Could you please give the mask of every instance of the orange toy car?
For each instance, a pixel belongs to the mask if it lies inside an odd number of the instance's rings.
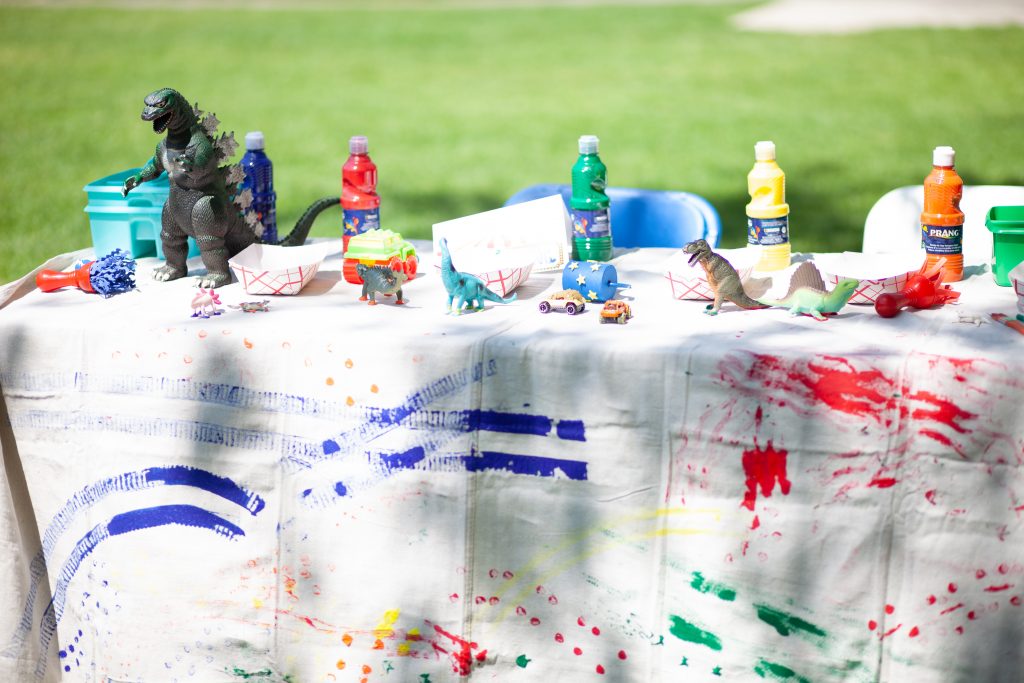
[[[632,316],[630,307],[626,302],[617,300],[610,300],[605,303],[603,308],[600,312],[600,323],[614,323],[625,324]]]

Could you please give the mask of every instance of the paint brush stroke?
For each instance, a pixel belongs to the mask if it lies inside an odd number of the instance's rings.
[[[491,470],[502,471],[514,474],[547,477],[563,476],[573,481],[585,481],[587,477],[587,463],[583,461],[487,451],[483,451],[476,455],[465,456],[464,461],[467,471],[476,472]]]
[[[452,472],[461,469],[467,472],[495,471],[518,475],[552,478],[562,477],[575,481],[587,481],[588,464],[584,461],[487,451],[464,454],[444,454],[428,456],[424,448],[418,446],[403,452],[378,455],[384,470],[384,476],[374,484],[403,470],[438,471]],[[364,482],[358,487],[349,482],[337,482],[332,486],[339,497],[349,496],[355,490],[363,490],[370,482]],[[309,498],[314,492],[310,489],[303,492],[303,498]]]
[[[42,548],[33,559],[30,568],[30,584],[21,618],[10,643],[3,651],[3,656],[12,656],[19,651],[32,627],[32,619],[38,587],[46,570],[46,564],[52,558],[54,546],[61,535],[67,530],[78,515],[109,496],[118,493],[138,491],[163,486],[186,486],[206,491],[238,505],[255,517],[265,506],[265,502],[259,495],[244,488],[230,479],[196,468],[184,466],[155,467],[137,471],[127,472],[95,482],[75,493],[54,516],[43,535]]]
[[[675,615],[669,615],[671,623],[669,631],[674,636],[681,640],[705,646],[713,650],[718,651],[722,651],[722,646],[720,638],[709,631],[704,630],[689,622]]]
[[[92,553],[98,545],[109,538],[137,531],[171,525],[177,525],[209,530],[228,539],[246,535],[242,529],[212,512],[190,505],[166,505],[134,510],[116,515],[107,522],[96,526],[80,539],[65,562],[57,579],[54,596],[46,610],[41,624],[40,643],[40,659],[37,663],[36,674],[40,679],[45,672],[49,644],[63,615],[69,585],[86,557]]]
[[[57,432],[66,431],[98,431],[124,434],[133,437],[175,439],[208,445],[259,451],[281,453],[284,459],[304,463],[321,452],[320,443],[302,437],[248,429],[241,429],[213,423],[181,419],[79,412],[70,415],[64,411],[29,410],[12,414],[11,423],[15,428]]]
[[[266,503],[260,495],[246,489],[230,479],[202,469],[185,466],[154,467],[124,473],[100,480],[76,492],[53,517],[43,537],[43,551],[47,561],[51,558],[54,545],[59,537],[67,529],[78,514],[113,494],[138,491],[163,486],[185,486],[199,489],[220,497],[241,507],[254,516],[264,509]]]
[[[792,683],[810,683],[809,680],[801,676],[797,675],[795,671],[783,665],[771,662],[761,659],[754,668],[755,673],[760,677],[771,680],[786,681],[792,681]]]
[[[735,601],[737,595],[735,590],[722,584],[705,579],[701,572],[694,571],[692,575],[691,587],[695,590],[702,593],[713,595],[724,601]]]
[[[782,636],[788,636],[792,633],[799,632],[822,637],[828,636],[826,632],[815,625],[796,616],[766,605],[754,604],[758,618],[771,626]]]

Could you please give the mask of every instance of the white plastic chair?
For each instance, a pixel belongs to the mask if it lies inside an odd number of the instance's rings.
[[[921,249],[920,225],[920,215],[923,209],[923,185],[916,185],[897,188],[883,195],[869,211],[865,224],[862,251],[868,253],[910,252]],[[989,263],[992,257],[992,236],[985,224],[986,215],[992,206],[1015,205],[1024,205],[1024,186],[965,186],[960,206],[965,215],[963,246],[965,264]]]

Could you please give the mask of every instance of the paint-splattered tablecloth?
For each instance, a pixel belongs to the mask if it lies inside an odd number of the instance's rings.
[[[725,310],[714,319],[702,314],[704,303],[673,300],[664,272],[668,249],[622,253],[615,262],[635,316],[627,325],[599,325],[596,305],[576,316],[536,310],[545,293],[560,288],[553,275],[533,275],[514,303],[460,316],[445,315],[445,293],[427,255],[403,305],[360,303],[358,288],[340,281],[338,256],[331,257],[301,296],[272,298],[269,311],[191,318],[192,280],[156,284],[147,277],[154,260],[140,260],[139,290],[107,299],[70,290],[47,294],[11,285],[0,313],[4,480],[0,482],[1,680],[136,681],[503,681],[1018,681],[1024,666],[1024,339],[1000,324],[977,324],[989,311],[1013,311],[1013,294],[979,271],[960,284],[962,305],[880,319],[871,308],[851,306],[825,324],[772,311]],[[235,284],[218,290],[225,305],[255,300]]]

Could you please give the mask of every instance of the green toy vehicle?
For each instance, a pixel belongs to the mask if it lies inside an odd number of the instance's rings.
[[[353,284],[363,284],[356,270],[357,263],[370,267],[378,265],[388,267],[395,271],[405,273],[411,281],[417,270],[418,259],[413,245],[396,232],[384,229],[375,229],[351,237],[343,257],[343,276],[346,281]]]

